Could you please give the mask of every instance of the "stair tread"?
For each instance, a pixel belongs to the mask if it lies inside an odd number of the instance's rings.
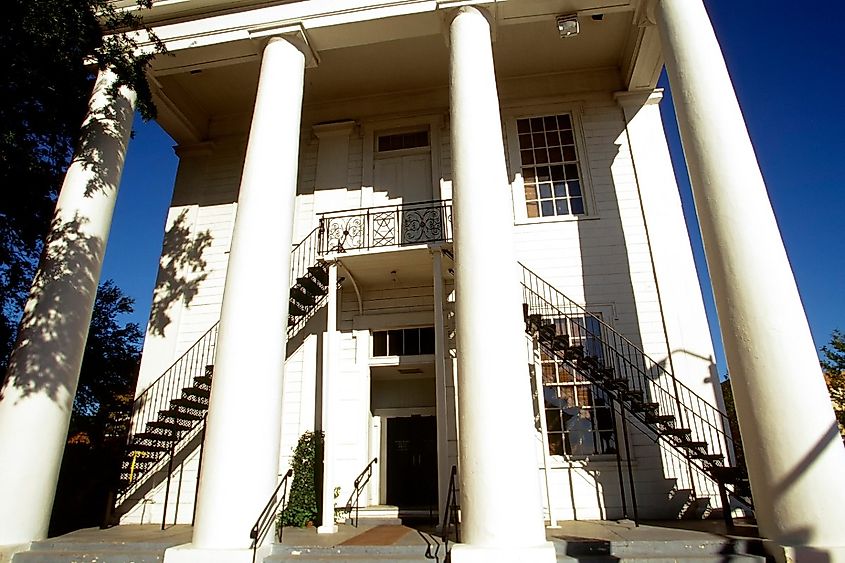
[[[202,397],[206,399],[210,397],[210,390],[205,388],[197,387],[187,387],[182,390],[183,395],[194,396]]]
[[[160,417],[165,418],[170,418],[188,420],[198,420],[202,419],[203,415],[195,414],[177,409],[171,409],[167,410],[163,410],[159,412]]]
[[[192,400],[188,398],[178,398],[170,400],[171,405],[179,406],[191,409],[198,410],[207,410],[208,406],[207,403]]]

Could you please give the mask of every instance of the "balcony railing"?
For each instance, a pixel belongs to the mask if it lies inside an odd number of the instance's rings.
[[[321,253],[342,252],[407,246],[452,240],[452,200],[433,201],[366,208],[325,213],[320,215],[320,228],[321,236],[320,247]]]

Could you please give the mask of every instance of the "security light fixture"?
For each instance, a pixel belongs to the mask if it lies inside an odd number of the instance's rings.
[[[559,15],[556,19],[557,27],[561,38],[567,38],[577,36],[580,30],[577,14],[572,14],[570,15]]]

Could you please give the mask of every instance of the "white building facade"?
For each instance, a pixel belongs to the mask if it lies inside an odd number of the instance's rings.
[[[324,433],[320,534],[336,532],[335,511],[349,498],[366,513],[438,520],[444,516],[451,484],[457,489],[464,535],[451,554],[458,561],[555,560],[543,526],[570,519],[682,518],[752,510],[779,557],[843,557],[844,491],[816,488],[845,470],[842,443],[826,438],[833,420],[809,331],[745,127],[711,26],[700,0],[552,1],[189,2],[157,4],[146,19],[174,56],[157,58],[150,77],[162,127],[175,139],[180,160],[141,367],[130,441],[114,514],[119,523],[194,523],[193,543],[167,552],[171,562],[249,558],[249,529],[290,464],[293,449],[303,432]],[[79,344],[38,339],[51,307],[89,309],[85,287],[42,277],[33,290],[23,338],[0,401],[0,480],[4,497],[17,499],[21,460],[29,458],[47,468],[37,482],[53,490],[62,448],[27,436],[36,417],[62,436],[62,408],[76,389],[72,361],[39,368],[30,361]],[[669,72],[747,452],[748,475],[737,471],[703,304],[659,109],[664,93],[655,86],[664,61]],[[104,242],[116,189],[74,196],[90,180],[69,173],[60,201],[68,214],[103,226],[89,237]],[[16,546],[44,535],[53,493],[35,493],[24,522],[9,527],[0,544]],[[10,403],[26,375],[51,369],[64,384],[62,393]],[[783,392],[817,407],[798,423],[779,407]],[[92,133],[91,144],[120,162],[124,153]],[[96,287],[102,255],[94,256],[87,278]],[[131,117],[116,115],[113,131],[127,131]],[[775,324],[766,314],[775,302],[781,315]]]

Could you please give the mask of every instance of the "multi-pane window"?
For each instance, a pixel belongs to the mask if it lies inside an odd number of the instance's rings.
[[[548,116],[517,119],[517,127],[521,164],[521,170],[524,183],[526,209],[528,218],[547,217],[584,214],[585,210],[581,176],[579,172],[579,163],[572,120],[568,113]]]
[[[548,432],[549,452],[553,455],[583,455],[615,453],[617,446],[613,418],[608,399],[601,389],[577,373],[570,366],[541,350],[541,358],[544,406]],[[555,319],[558,334],[569,334],[571,345],[582,345],[585,353],[603,359],[600,338],[601,326],[597,317],[571,317]]]
[[[434,354],[435,350],[435,344],[434,327],[421,327],[415,328],[377,331],[373,331],[373,357]]]
[[[428,131],[417,131],[415,132],[406,132],[379,136],[377,142],[377,148],[378,152],[384,152],[418,148],[429,147],[429,141]]]

